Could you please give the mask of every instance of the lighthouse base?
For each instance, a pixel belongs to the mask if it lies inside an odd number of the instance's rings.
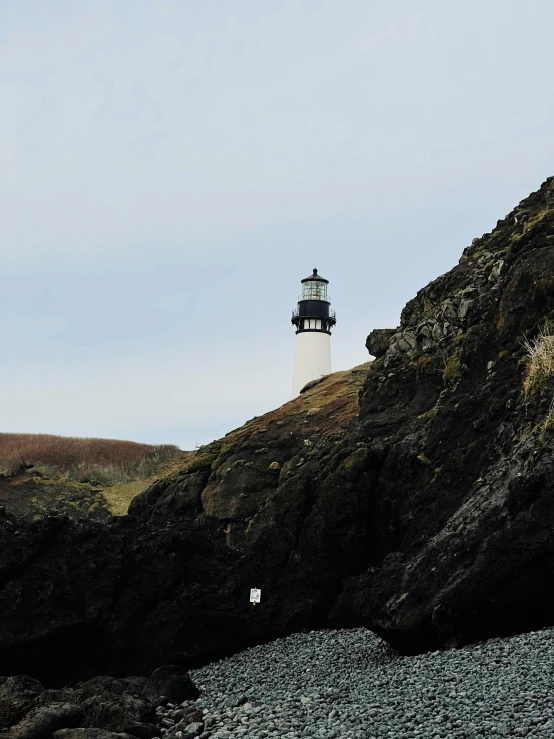
[[[297,397],[305,384],[324,375],[331,374],[331,360],[330,337],[328,333],[316,331],[302,331],[296,335],[296,343],[291,398]]]

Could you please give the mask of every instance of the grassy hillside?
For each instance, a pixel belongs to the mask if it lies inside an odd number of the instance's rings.
[[[62,437],[53,435],[0,433],[0,504],[19,515],[34,518],[50,513],[66,513],[74,517],[90,516],[100,518],[110,515],[124,515],[133,497],[147,488],[153,480],[187,460],[192,453],[183,452],[175,445],[153,445],[109,439]]]

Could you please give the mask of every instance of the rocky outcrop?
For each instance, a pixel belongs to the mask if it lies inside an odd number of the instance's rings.
[[[149,678],[135,677],[121,679],[105,676],[100,676],[68,688],[47,690],[36,680],[25,675],[0,679],[0,738],[5,739],[47,739],[54,734],[61,736],[64,731],[70,736],[94,737],[106,732],[141,739],[149,739],[160,735],[159,716],[164,705],[172,706],[170,699],[180,705],[179,710],[171,712],[172,717],[171,726],[176,723],[175,718],[199,717],[194,702],[199,693],[191,679],[181,666],[164,665],[153,672]]]
[[[50,515],[64,515],[74,520],[87,519],[102,521],[108,519],[111,515],[101,488],[88,483],[82,483],[65,480],[49,480],[36,468],[18,470],[10,475],[0,475],[0,506],[18,518],[30,521]]]
[[[336,373],[283,408],[255,419],[186,460],[180,472],[159,481],[133,503],[130,517],[113,517],[104,523],[50,516],[29,523],[0,510],[0,536],[5,545],[0,550],[0,670],[8,673],[27,672],[49,684],[85,678],[97,674],[146,674],[164,662],[188,665],[236,650],[296,627],[298,602],[286,607],[277,628],[267,605],[282,606],[277,586],[280,564],[311,501],[310,472],[328,445],[337,446],[358,414],[357,396],[367,372],[366,366],[346,372]],[[293,527],[270,539],[281,552],[268,571],[251,543],[264,540],[276,504]],[[249,601],[249,589],[255,581],[264,587],[264,607],[253,609]],[[315,604],[326,576],[323,572],[303,596]]]
[[[554,319],[554,179],[549,180],[485,235],[466,249],[458,265],[423,289],[403,310],[399,328],[371,333],[367,345],[376,361],[353,371],[331,375],[273,413],[255,419],[211,445],[133,501],[128,516],[98,523],[53,517],[25,523],[7,514],[0,518],[0,535],[6,544],[0,552],[0,666],[52,679],[50,653],[59,654],[54,677],[60,680],[76,673],[144,674],[163,662],[190,666],[296,630],[313,627],[367,625],[404,652],[417,652],[554,623],[554,610],[545,594],[554,584],[553,427],[549,410],[554,388],[548,377],[526,395],[522,390],[527,356],[521,342]],[[249,605],[249,588],[262,588],[261,605]]]
[[[348,580],[335,608],[335,615],[355,613],[403,651],[418,651],[442,645],[455,645],[491,635],[506,634],[554,622],[554,612],[542,596],[544,586],[552,584],[554,557],[554,510],[550,493],[554,482],[552,457],[553,439],[548,414],[554,387],[548,379],[529,396],[521,390],[527,358],[522,338],[535,335],[554,318],[554,184],[552,178],[496,225],[494,231],[475,241],[465,250],[458,266],[426,287],[403,309],[400,326],[368,378],[360,397],[359,437],[366,446],[384,445],[385,460],[374,492],[376,505],[372,523],[384,543],[374,549],[365,574]]]

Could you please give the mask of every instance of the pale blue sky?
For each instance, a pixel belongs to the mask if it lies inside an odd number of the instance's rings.
[[[402,306],[425,284],[454,265],[472,238],[486,231],[554,171],[554,88],[551,48],[554,8],[550,0],[396,0],[386,3],[369,0],[0,0],[0,336],[0,430],[103,436],[176,443],[187,449],[210,440],[288,400],[295,338],[290,321],[302,278],[316,265],[327,279],[338,322],[331,342],[335,370],[366,362],[365,337],[372,328],[397,325]]]

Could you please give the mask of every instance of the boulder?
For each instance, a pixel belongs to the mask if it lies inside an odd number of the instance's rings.
[[[62,703],[38,707],[30,711],[24,719],[10,729],[8,736],[13,739],[47,739],[55,732],[59,730],[78,726],[83,718],[83,711],[75,704]]]
[[[100,676],[79,684],[72,689],[71,693],[83,712],[83,727],[90,728],[98,728],[115,732],[125,732],[133,734],[141,739],[154,735],[151,722],[154,717],[155,704],[144,695],[141,687],[136,682],[107,676]]]
[[[184,736],[194,737],[199,736],[203,733],[204,728],[204,724],[201,722],[193,722],[184,727],[183,732]]]
[[[179,703],[186,700],[195,699],[199,696],[198,690],[191,679],[189,674],[181,667],[177,665],[165,665],[156,669],[148,679],[143,688],[142,695],[154,704],[158,705],[164,702]]]
[[[136,688],[141,691],[145,684],[147,680],[147,678],[143,676],[132,676],[123,678],[124,682],[128,683]]]
[[[37,680],[27,675],[16,675],[8,677],[0,677],[0,731],[9,727],[16,723],[28,712],[29,708],[33,705],[35,700],[44,690],[43,685]]]
[[[123,733],[129,734],[139,739],[151,739],[160,735],[160,730],[158,726],[154,724],[146,722],[130,722],[124,726]]]
[[[44,690],[43,685],[37,680],[27,675],[17,675],[8,677],[0,677],[0,698],[12,700],[19,702],[29,702],[41,694]]]
[[[36,698],[35,705],[46,706],[52,704],[69,703],[73,702],[73,697],[70,691],[66,689],[46,689]]]
[[[175,725],[174,730],[180,730],[192,723],[197,722],[201,722],[203,718],[203,712],[197,708],[194,702],[192,702],[179,712],[179,719],[174,714],[174,718],[178,723]]]
[[[366,342],[366,347],[369,353],[375,357],[378,358],[384,355],[389,347],[392,337],[396,334],[396,329],[375,329],[368,335]]]

